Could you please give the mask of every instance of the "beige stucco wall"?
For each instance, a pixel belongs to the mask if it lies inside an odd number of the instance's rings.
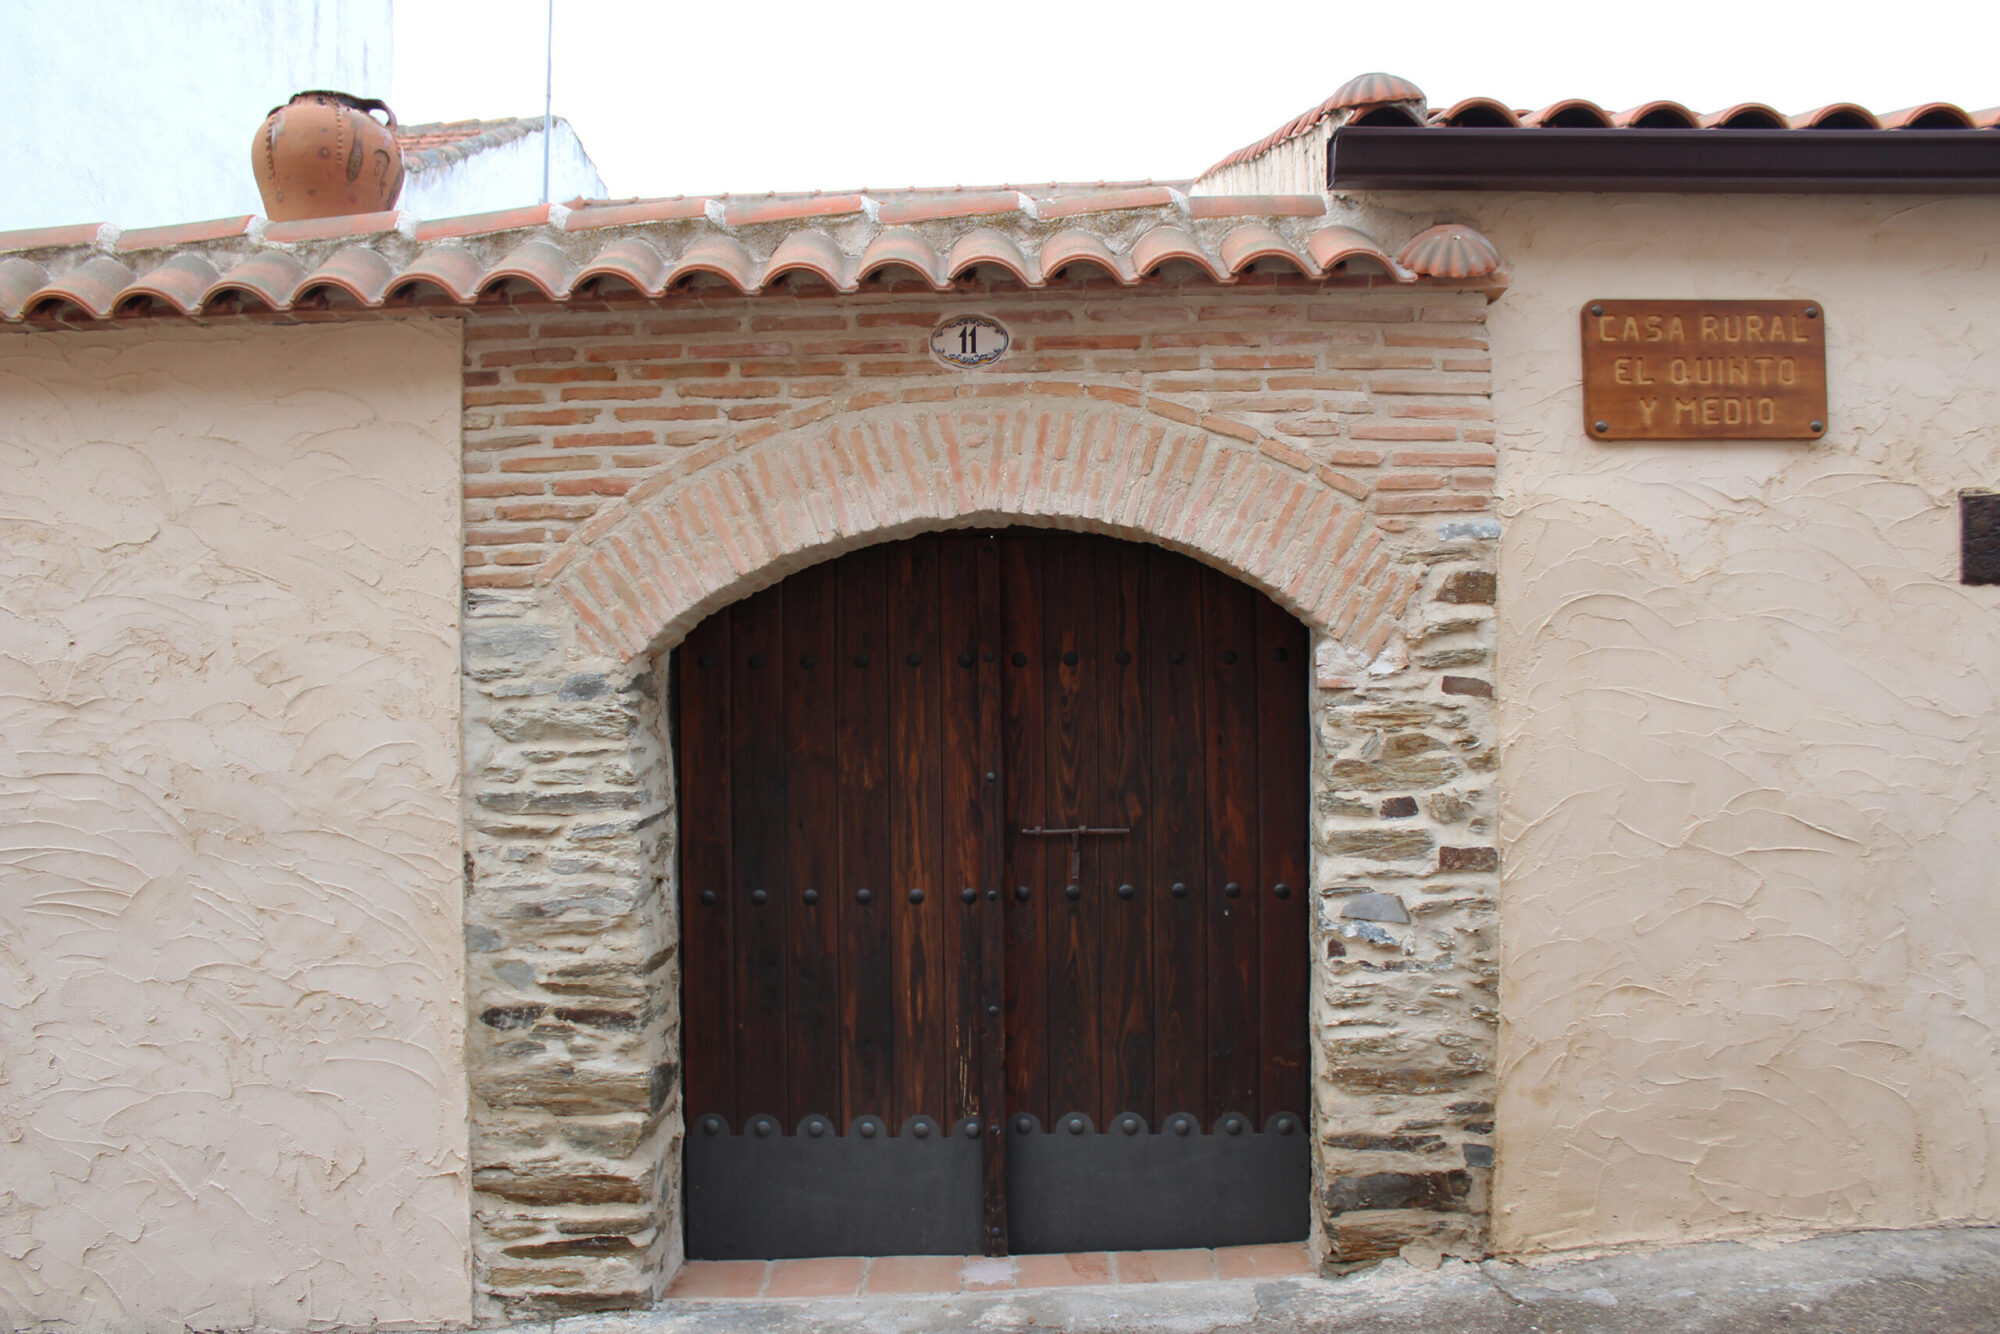
[[[442,322],[307,328],[236,327],[0,337],[0,1326],[135,1330],[451,1322],[469,1314],[458,757],[458,325]]]
[[[2000,884],[2000,589],[1958,585],[1956,490],[2000,482],[2000,200],[1459,197],[1441,203],[1486,230],[1507,260],[1513,287],[1491,312],[1504,522],[1499,649],[1504,748],[1503,1005],[1495,1224],[1502,1249],[2000,1217]],[[1826,307],[1831,427],[1824,444],[1593,443],[1581,433],[1578,309],[1590,297],[1814,297]]]

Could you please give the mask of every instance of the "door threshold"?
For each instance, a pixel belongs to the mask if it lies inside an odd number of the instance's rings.
[[[869,1296],[910,1296],[990,1293],[1073,1287],[1134,1286],[1165,1283],[1261,1279],[1314,1273],[1305,1242],[1199,1249],[1018,1255],[1005,1257],[943,1256],[826,1257],[769,1261],[689,1261],[666,1293],[666,1301],[761,1301]]]

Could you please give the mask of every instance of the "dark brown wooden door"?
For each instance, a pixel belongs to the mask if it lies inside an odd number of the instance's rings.
[[[1098,1130],[1131,1113],[1156,1130],[1178,1112],[1209,1128],[1229,1112],[1260,1128],[1280,1113],[1306,1118],[1306,637],[1303,627],[1256,591],[1167,550],[1098,537],[1013,531],[932,536],[876,547],[809,569],[708,619],[679,648],[674,669],[681,828],[683,1032],[687,1121],[741,1129],[762,1114],[788,1136],[823,1116],[833,1137],[871,1116],[892,1136],[917,1116],[979,1144],[979,1235],[989,1251],[1008,1247],[1009,1125],[1049,1130],[1079,1112]]]

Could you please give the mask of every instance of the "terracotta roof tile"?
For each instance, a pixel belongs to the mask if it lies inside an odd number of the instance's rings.
[[[887,203],[862,195],[768,197],[747,201],[630,201],[569,211],[543,206],[424,223],[393,213],[288,224],[198,224],[140,234],[141,244],[115,258],[97,248],[108,233],[96,227],[27,233],[30,249],[0,256],[0,320],[103,320],[166,314],[203,315],[322,306],[474,305],[488,299],[564,302],[585,291],[632,289],[649,299],[668,299],[679,284],[716,279],[748,295],[800,278],[851,293],[863,279],[908,274],[940,292],[978,266],[993,265],[1029,288],[1040,288],[1066,269],[1103,274],[1126,286],[1147,280],[1168,264],[1186,263],[1215,282],[1231,283],[1259,262],[1274,261],[1317,280],[1351,259],[1370,261],[1396,282],[1414,282],[1428,274],[1490,278],[1498,258],[1483,269],[1464,255],[1492,252],[1482,239],[1419,264],[1398,264],[1378,242],[1355,229],[1350,211],[1317,195],[1198,200],[1153,184],[1024,201],[1003,191],[910,193]],[[51,235],[70,238],[67,246],[48,246]]]
[[[267,242],[282,244],[320,241],[376,235],[395,231],[403,215],[392,211],[292,221],[267,222],[262,235]]]
[[[201,241],[217,240],[247,235],[256,220],[252,214],[190,223],[124,230],[119,236],[115,249],[120,252],[176,246]]]
[[[397,127],[393,132],[403,153],[405,169],[418,175],[542,131],[543,117],[432,123]]]
[[[107,224],[101,223],[88,223],[4,232],[0,232],[0,252],[34,250],[46,248],[88,246],[94,244]]]
[[[1489,276],[1499,269],[1499,255],[1491,242],[1474,229],[1459,224],[1441,224],[1428,229],[1412,239],[1396,257],[1399,264],[1421,276],[1464,280]]]
[[[543,226],[550,221],[553,206],[549,204],[535,204],[522,207],[421,222],[416,224],[413,238],[420,243]]]
[[[1653,100],[1616,114],[1612,119],[1618,128],[1664,129],[1691,129],[1700,127],[1700,119],[1697,113],[1677,102],[1666,100]]]
[[[1789,117],[1790,128],[1882,129],[1881,120],[1867,109],[1851,103],[1835,103]]]
[[[1788,129],[1790,123],[1783,114],[1763,103],[1746,102],[1700,116],[1701,128],[1746,129]]]
[[[1974,117],[1952,103],[1933,102],[1886,113],[1881,118],[1882,127],[1890,129],[1971,129],[1977,127]]]

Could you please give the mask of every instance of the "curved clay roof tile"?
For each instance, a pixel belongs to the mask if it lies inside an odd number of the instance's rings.
[[[1499,267],[1499,256],[1493,244],[1477,230],[1458,224],[1439,224],[1420,233],[1405,245],[1397,257],[1399,263],[1420,276],[1459,279],[1483,277],[1495,273]]]
[[[398,274],[385,258],[375,251],[359,244],[342,249],[319,266],[301,282],[292,294],[291,303],[297,304],[318,287],[331,287],[344,292],[364,306],[375,307],[381,304],[392,282],[397,280]]]
[[[746,294],[758,291],[758,266],[741,243],[726,234],[703,237],[689,244],[667,273],[666,286],[676,285],[698,273],[707,273],[724,279]]]
[[[1437,123],[1456,128],[1503,128],[1520,126],[1520,118],[1512,109],[1491,98],[1473,97],[1464,99],[1433,117]]]
[[[1700,117],[1702,128],[1737,129],[1789,129],[1789,121],[1785,116],[1766,104],[1758,103],[1741,103]]]
[[[790,233],[781,241],[764,267],[762,282],[767,287],[788,271],[801,270],[815,274],[838,291],[849,292],[855,290],[856,284],[850,273],[850,264],[847,257],[827,233],[814,230],[801,230]]]
[[[561,300],[571,289],[575,267],[564,252],[549,241],[530,238],[516,247],[497,265],[488,270],[477,282],[477,291],[482,295],[510,280],[520,280],[532,285],[552,300]]]
[[[1888,113],[1881,118],[1882,127],[1890,129],[1971,129],[1977,126],[1972,116],[1954,104],[1943,102],[1932,102]]]
[[[1163,264],[1174,261],[1186,262],[1201,269],[1217,282],[1234,282],[1233,276],[1202,248],[1194,238],[1182,229],[1168,226],[1159,226],[1148,231],[1134,244],[1131,254],[1134,269],[1142,277],[1151,274]]]
[[[244,293],[275,312],[290,308],[294,293],[307,275],[303,265],[291,255],[281,251],[263,251],[233,266],[219,277],[201,297],[203,306],[232,293]]]
[[[1881,129],[1881,121],[1868,109],[1852,103],[1834,103],[1788,117],[1788,124],[1791,128],[1862,129]]]
[[[1281,259],[1297,268],[1304,276],[1315,277],[1320,273],[1318,267],[1311,258],[1300,252],[1269,226],[1259,223],[1246,223],[1231,229],[1225,236],[1220,247],[1222,260],[1230,272],[1238,275],[1261,259],[1272,258]]]
[[[31,294],[23,304],[24,313],[36,313],[43,307],[68,302],[95,318],[103,318],[110,314],[123,290],[133,281],[135,275],[129,267],[108,256],[98,255],[59,278],[46,284]]]
[[[858,283],[884,268],[903,267],[920,274],[934,289],[943,290],[949,286],[942,259],[933,247],[916,232],[905,229],[895,229],[881,234],[867,245],[854,276]]]
[[[1698,115],[1689,108],[1677,102],[1661,99],[1647,102],[1619,113],[1613,118],[1615,126],[1622,128],[1665,129],[1696,129],[1701,124]]]
[[[460,303],[469,303],[477,299],[486,275],[485,268],[471,250],[457,244],[441,244],[426,249],[412,262],[404,267],[390,286],[388,295],[406,295],[423,285],[434,286]]]
[[[1323,271],[1330,271],[1337,264],[1362,257],[1377,264],[1386,272],[1402,281],[1412,281],[1416,275],[1398,264],[1374,239],[1355,229],[1343,226],[1332,226],[1319,229],[1308,235],[1306,244],[1308,253]]]
[[[182,252],[147,272],[120,294],[119,303],[151,298],[163,301],[183,315],[193,314],[199,307],[205,295],[219,279],[219,273],[208,260],[195,253]]]
[[[1339,86],[1324,105],[1331,109],[1347,109],[1391,103],[1412,103],[1422,106],[1426,101],[1426,95],[1412,82],[1399,76],[1381,72],[1359,74]]]
[[[1008,236],[993,229],[980,228],[969,232],[953,244],[946,261],[946,273],[949,278],[955,279],[978,264],[991,264],[1006,270],[1027,287],[1042,286],[1042,272]]]
[[[656,248],[642,238],[628,237],[611,242],[598,251],[577,273],[572,282],[572,292],[591,280],[608,277],[622,280],[649,297],[658,297],[667,285],[668,264]]]
[[[2000,128],[2000,104],[1999,105],[1971,113],[1976,128]]]
[[[1566,99],[1540,109],[1522,118],[1525,125],[1540,128],[1610,128],[1613,124],[1612,117],[1601,107],[1586,99]]]
[[[1085,262],[1096,265],[1123,285],[1130,285],[1137,281],[1137,273],[1131,269],[1129,260],[1121,260],[1102,239],[1090,233],[1073,229],[1064,229],[1049,237],[1040,248],[1040,263],[1044,277],[1053,277],[1069,265]]]
[[[0,319],[11,321],[18,319],[32,294],[47,283],[47,275],[41,266],[23,258],[0,259]]]

